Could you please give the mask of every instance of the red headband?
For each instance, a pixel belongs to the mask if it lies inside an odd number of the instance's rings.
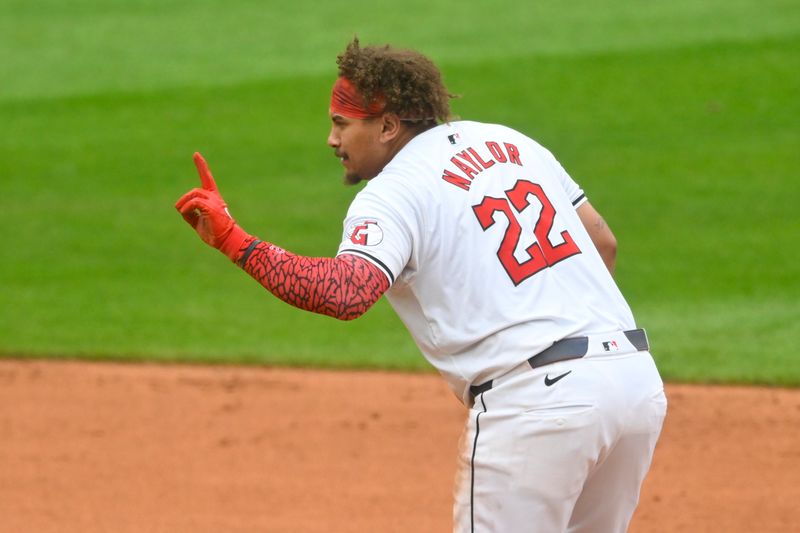
[[[332,92],[330,109],[331,113],[338,114],[348,118],[363,119],[372,118],[380,116],[384,108],[385,100],[381,97],[374,98],[368,105],[364,105],[364,99],[352,83],[347,79],[343,77],[339,77],[334,84]]]

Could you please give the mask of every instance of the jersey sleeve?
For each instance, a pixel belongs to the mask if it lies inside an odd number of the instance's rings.
[[[550,154],[551,162],[559,182],[575,208],[576,208],[588,200],[583,190],[571,177],[556,158]]]
[[[343,234],[337,255],[352,254],[365,258],[376,266],[386,275],[390,284],[394,284],[405,268],[411,257],[418,228],[414,198],[409,188],[396,178],[380,176],[371,181],[355,198],[351,204],[343,224]]]

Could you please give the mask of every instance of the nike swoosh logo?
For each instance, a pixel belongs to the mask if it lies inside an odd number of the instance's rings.
[[[566,372],[551,379],[548,374],[547,376],[546,374],[544,381],[545,385],[549,387],[553,385],[557,382],[565,377],[572,372],[571,370],[567,372]]]

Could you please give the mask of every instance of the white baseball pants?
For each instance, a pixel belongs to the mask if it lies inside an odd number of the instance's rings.
[[[662,381],[649,352],[637,352],[621,355],[589,356],[514,373],[477,397],[470,411],[462,439],[459,469],[455,486],[454,531],[460,533],[612,533],[625,532],[638,501],[641,484],[649,468],[656,442],[660,434],[667,407]]]

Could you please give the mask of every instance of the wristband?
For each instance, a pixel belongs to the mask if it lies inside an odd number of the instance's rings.
[[[240,258],[236,263],[243,269],[249,257],[255,249],[258,244],[262,242],[262,240],[254,239],[249,245]]]

